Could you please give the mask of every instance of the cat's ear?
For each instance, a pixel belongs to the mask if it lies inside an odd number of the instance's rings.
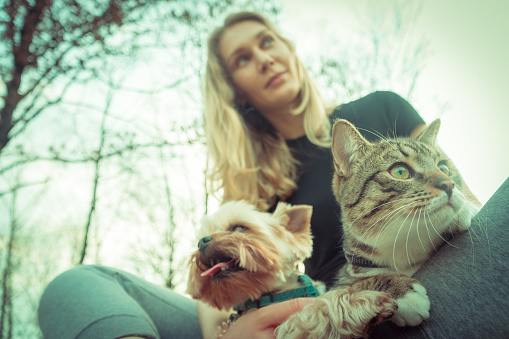
[[[441,122],[440,119],[436,119],[428,126],[422,131],[416,139],[417,140],[424,143],[434,146],[436,142],[437,137]]]
[[[353,163],[366,151],[367,147],[370,143],[365,139],[351,123],[343,119],[341,119],[336,121],[333,127],[332,140],[332,151],[336,172],[341,176],[349,176]]]

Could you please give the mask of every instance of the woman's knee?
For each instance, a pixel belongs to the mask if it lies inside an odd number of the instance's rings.
[[[108,271],[113,272],[111,269],[97,265],[80,265],[63,272],[55,277],[46,287],[41,297],[39,308],[39,313],[44,312],[45,307],[51,307],[55,304],[60,303],[74,294],[83,287],[90,287],[97,283],[97,280],[104,279],[105,275]]]

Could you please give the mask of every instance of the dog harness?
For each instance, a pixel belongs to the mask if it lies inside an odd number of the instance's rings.
[[[234,310],[238,313],[230,315],[230,320],[235,321],[242,313],[252,309],[258,309],[266,306],[301,297],[318,297],[320,294],[313,285],[311,278],[306,275],[301,275],[298,277],[298,281],[302,286],[302,287],[281,292],[262,295],[260,299],[254,300],[250,299],[243,303],[234,306]]]

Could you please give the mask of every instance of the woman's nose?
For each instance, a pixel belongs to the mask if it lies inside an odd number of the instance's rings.
[[[259,70],[263,72],[267,70],[270,66],[274,64],[274,60],[272,56],[265,52],[261,51],[257,53],[256,57],[258,65]]]

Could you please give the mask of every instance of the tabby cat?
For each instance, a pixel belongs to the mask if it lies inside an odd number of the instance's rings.
[[[337,287],[352,286],[354,290],[375,290],[389,293],[398,302],[398,309],[392,321],[400,326],[417,325],[429,317],[430,304],[425,288],[412,276],[452,234],[469,228],[471,218],[479,211],[479,206],[462,192],[462,178],[450,160],[435,144],[441,120],[435,120],[416,138],[383,139],[378,143],[369,143],[350,122],[340,119],[334,123],[332,149],[336,172],[333,179],[333,190],[342,212],[342,222],[344,235],[343,246],[348,263],[339,271]]]

